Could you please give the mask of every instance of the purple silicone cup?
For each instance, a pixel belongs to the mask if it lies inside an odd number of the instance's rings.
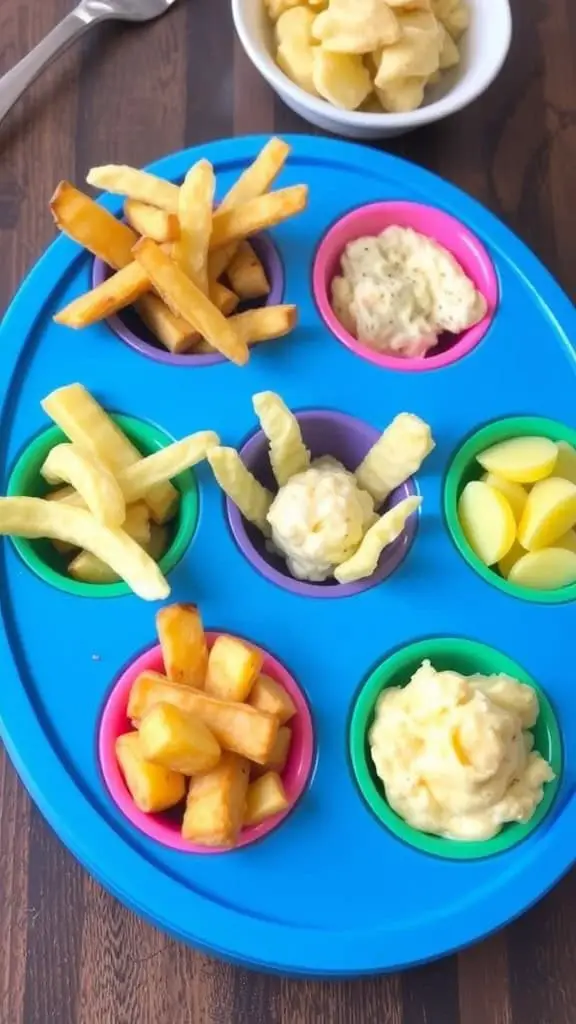
[[[418,514],[411,515],[401,536],[384,550],[374,574],[367,579],[345,584],[332,580],[321,583],[301,581],[292,577],[283,559],[269,552],[264,538],[257,528],[246,522],[230,499],[226,499],[226,510],[233,535],[240,549],[252,566],[268,580],[296,595],[317,598],[337,598],[357,595],[379,584],[396,570],[408,552],[415,538],[418,520]],[[379,437],[381,433],[366,423],[345,414],[328,410],[311,410],[296,413],[305,443],[310,450],[313,459],[326,455],[336,458],[350,471],[354,471]],[[239,450],[242,460],[260,482],[273,491],[277,489],[269,461],[267,440],[262,431],[256,431]],[[394,491],[378,511],[382,513],[418,491],[411,478]]]
[[[107,319],[108,326],[119,338],[141,354],[164,364],[181,367],[205,367],[214,365],[225,361],[225,357],[218,353],[195,353],[172,354],[159,344],[131,306],[117,314]],[[238,312],[264,305],[277,305],[282,302],[284,293],[284,271],[282,261],[277,250],[269,235],[261,234],[249,240],[264,267],[270,286],[270,292],[264,303],[257,301],[244,303],[238,308]],[[99,258],[95,258],[93,266],[93,286],[95,287],[104,282],[112,273],[111,268]]]

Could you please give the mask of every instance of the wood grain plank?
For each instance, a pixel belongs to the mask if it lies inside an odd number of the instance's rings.
[[[188,15],[187,45],[189,53],[187,81],[185,142],[190,145],[219,138],[229,137],[233,134],[234,82],[234,33],[231,20],[229,0],[212,0],[207,4],[193,1],[187,5]]]
[[[460,1024],[512,1024],[512,1013],[510,1001],[507,951],[505,933],[500,932],[489,939],[460,953],[458,957],[458,973]]]
[[[459,1024],[457,957],[449,957],[407,972],[402,975],[401,987],[403,1003],[403,1024],[454,1024]]]
[[[24,999],[28,916],[35,911],[28,905],[28,830],[30,806],[26,793],[10,765],[6,754],[0,748],[0,909],[2,922],[3,940],[0,944],[0,1020],[17,1024],[23,1024],[23,1003]]]

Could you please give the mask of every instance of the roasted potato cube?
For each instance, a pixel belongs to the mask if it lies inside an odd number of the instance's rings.
[[[224,753],[219,764],[210,771],[191,779],[182,826],[182,834],[185,839],[205,846],[233,846],[237,840],[245,814],[249,772],[247,760],[232,753]]]
[[[278,731],[277,738],[267,763],[263,766],[254,765],[251,773],[254,778],[258,777],[268,771],[273,771],[281,775],[285,769],[288,758],[292,737],[292,730],[287,726],[282,726]]]
[[[253,248],[247,240],[240,243],[236,253],[229,264],[226,271],[227,277],[233,290],[241,300],[252,300],[263,297],[269,294],[270,288],[264,268]]]
[[[205,688],[206,693],[224,700],[241,702],[246,700],[259,673],[263,662],[263,655],[248,644],[234,637],[223,635],[217,638],[209,654]]]
[[[166,703],[160,703],[151,708],[141,721],[139,729],[141,749],[146,760],[187,776],[208,771],[215,767],[220,760],[221,750],[216,739],[201,719],[192,713]]]
[[[247,827],[257,825],[272,816],[289,808],[289,803],[280,776],[275,771],[269,771],[248,785],[246,808],[243,824]]]
[[[174,806],[182,800],[186,793],[186,780],[184,776],[159,765],[148,762],[143,755],[140,737],[136,731],[117,737],[115,748],[116,756],[127,786],[136,806],[145,813],[156,813]]]
[[[156,616],[156,625],[161,646],[166,674],[169,679],[180,684],[189,685],[201,690],[204,686],[208,661],[208,651],[201,616],[196,606],[191,604],[175,604],[160,609]]]
[[[258,677],[252,688],[248,703],[259,710],[264,711],[276,717],[282,726],[296,714],[296,707],[291,697],[281,685],[267,675],[263,674]]]
[[[232,751],[260,764],[266,764],[272,752],[278,732],[278,720],[273,716],[241,703],[227,702],[209,696],[202,691],[170,682],[163,676],[154,672],[144,672],[135,681],[130,692],[127,715],[136,723],[140,721],[154,705],[165,702],[197,715],[209,728],[222,748]]]

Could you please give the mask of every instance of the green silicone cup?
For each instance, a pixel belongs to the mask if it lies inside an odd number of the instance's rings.
[[[449,531],[458,549],[470,566],[485,580],[509,595],[527,601],[546,604],[565,603],[576,600],[576,584],[549,591],[532,589],[508,582],[492,567],[486,566],[477,556],[469,544],[460,525],[457,508],[460,496],[465,485],[472,480],[480,479],[484,472],[475,457],[491,445],[519,436],[542,436],[554,441],[564,441],[576,448],[576,431],[556,421],[547,418],[522,416],[508,418],[489,424],[470,437],[460,449],[449,467],[444,488],[444,511]]]
[[[114,597],[131,594],[130,588],[122,581],[104,584],[93,584],[74,580],[66,573],[66,561],[49,540],[30,540],[13,536],[12,541],[22,560],[36,575],[47,583],[71,595],[83,597]],[[9,496],[43,497],[50,489],[39,473],[49,452],[55,445],[67,441],[66,435],[57,427],[51,427],[35,438],[20,455],[10,475],[7,492]],[[197,484],[192,471],[181,474],[172,481],[181,494],[177,518],[167,526],[172,531],[169,546],[159,565],[165,575],[173,569],[183,556],[195,533],[199,514],[199,500]],[[149,455],[165,447],[174,441],[167,433],[156,427],[129,416],[117,414],[111,417],[144,456]]]
[[[529,836],[544,820],[552,806],[560,784],[563,762],[561,735],[555,713],[546,695],[532,678],[519,664],[500,652],[481,643],[460,638],[433,638],[414,643],[394,653],[374,670],[362,688],[352,714],[349,737],[351,761],[357,783],[366,802],[375,815],[397,838],[424,853],[452,860],[469,860],[488,857],[508,850]],[[383,690],[390,687],[406,685],[416,670],[427,657],[437,670],[454,670],[466,675],[505,673],[531,686],[537,693],[540,705],[539,718],[533,730],[535,748],[551,765],[556,778],[545,785],[543,799],[528,824],[511,823],[504,826],[499,834],[490,840],[473,842],[457,841],[419,832],[407,824],[388,804],[382,783],[373,764],[368,743],[368,734],[373,721],[377,699]]]

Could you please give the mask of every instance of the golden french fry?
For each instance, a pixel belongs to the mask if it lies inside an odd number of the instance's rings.
[[[224,273],[237,250],[239,242],[233,242],[228,245],[210,252],[208,258],[208,272],[209,280],[211,284],[218,281]]]
[[[290,806],[280,775],[273,771],[268,771],[249,784],[246,799],[246,808],[243,823],[245,827],[258,825],[268,818],[273,816],[285,810]]]
[[[223,748],[232,751],[264,765],[272,753],[279,726],[276,718],[242,703],[222,701],[194,688],[170,682],[162,675],[148,671],[137,677],[131,689],[128,702],[127,716],[134,722],[139,722],[155,703],[166,702],[198,715],[205,723]]]
[[[207,160],[201,160],[190,169],[180,189],[178,214],[180,227],[180,239],[175,247],[173,255],[178,264],[204,294],[208,295],[208,279],[207,258],[212,226],[212,221],[215,187],[215,178],[212,166]]]
[[[256,343],[279,338],[286,335],[296,326],[297,318],[297,307],[293,305],[280,305],[278,306],[268,306],[253,310],[249,310],[231,317],[230,321],[239,335],[249,344]]]
[[[266,517],[272,501],[272,494],[262,485],[244,465],[236,449],[217,446],[209,450],[206,456],[220,487],[239,509],[244,518],[259,528],[267,537],[270,533],[270,528]]]
[[[415,415],[408,413],[402,413],[396,416],[367,454],[355,473],[356,478],[359,486],[370,493],[377,505],[382,503],[391,492],[418,471],[424,460],[428,456],[435,446],[429,425]]]
[[[213,216],[210,249],[216,249],[229,243],[244,239],[249,236],[276,225],[304,210],[307,204],[308,190],[307,185],[295,185],[278,191],[259,196],[229,210],[218,209]]]
[[[292,739],[292,731],[290,727],[282,725],[279,729],[277,738],[268,761],[265,767],[272,771],[275,771],[281,775],[286,767]]]
[[[220,761],[221,751],[219,744],[208,728],[200,718],[173,705],[160,703],[154,706],[140,722],[139,731],[142,752],[146,760],[170,770],[188,776],[212,770]]]
[[[263,658],[261,652],[237,638],[221,634],[216,640],[209,654],[205,686],[206,693],[224,700],[242,702],[246,700],[262,666]]]
[[[50,208],[56,224],[58,228],[93,254],[117,270],[125,266],[133,260],[131,250],[138,237],[131,228],[118,221],[112,214],[86,195],[66,181],[61,181],[50,202]]]
[[[281,725],[285,725],[296,713],[296,706],[291,697],[281,685],[267,675],[261,674],[255,682],[250,693],[248,703],[259,710],[264,711],[275,716]]]
[[[95,518],[105,526],[115,527],[123,525],[126,515],[126,505],[122,491],[112,472],[92,455],[73,444],[66,443],[55,446],[49,453],[40,471],[44,479],[51,485],[65,482],[71,484],[83,499]]]
[[[125,165],[106,165],[93,168],[89,171],[86,180],[91,186],[117,194],[123,195],[174,214],[178,214],[179,187],[148,172],[135,169]]]
[[[225,317],[229,317],[235,310],[239,303],[239,298],[235,292],[220,282],[210,282],[209,291],[209,298]]]
[[[304,444],[298,420],[278,395],[272,392],[261,392],[253,396],[253,405],[264,433],[268,439],[270,460],[274,475],[279,487],[283,486],[292,476],[307,469],[310,464],[310,453]]]
[[[127,787],[137,807],[145,813],[157,813],[176,805],[183,799],[186,793],[186,780],[183,775],[147,761],[144,757],[140,738],[137,732],[121,735],[116,741],[115,753]]]
[[[158,567],[144,550],[120,528],[113,529],[102,525],[86,510],[72,507],[63,502],[49,502],[38,498],[13,497],[0,499],[0,534],[37,539],[41,538],[64,540],[76,547],[88,550],[110,566],[129,586],[136,594],[146,600],[162,600],[170,594],[170,587]]]
[[[220,212],[225,212],[239,206],[248,201],[267,192],[282,169],[292,148],[287,143],[277,137],[273,137],[267,142],[254,161],[240,176],[227,193],[219,206]]]
[[[171,352],[177,354],[189,351],[199,337],[198,332],[186,321],[182,318],[173,314],[166,304],[156,295],[149,293],[142,296],[136,303],[135,308],[141,319],[160,342]]]
[[[151,239],[141,239],[134,248],[133,254],[149,276],[156,290],[173,312],[193,324],[200,334],[204,337],[216,348],[238,365],[244,365],[249,357],[248,347],[236,334],[223,315],[217,308],[166,254]]]
[[[180,238],[180,223],[177,215],[134,199],[127,199],[124,204],[124,214],[127,221],[138,234],[152,239],[160,243],[173,242]],[[137,239],[135,238],[131,245],[133,246]],[[130,259],[133,258],[130,252]]]
[[[90,291],[80,296],[54,315],[54,322],[76,329],[80,329],[107,318],[134,302],[150,289],[150,279],[139,263],[131,262]]]
[[[182,826],[182,836],[187,840],[209,847],[230,847],[234,845],[241,829],[246,809],[246,796],[249,778],[249,767],[245,759],[234,754],[225,753],[217,766],[210,771],[192,778],[190,784]]]
[[[420,497],[411,496],[400,502],[383,515],[368,529],[355,553],[345,561],[336,567],[334,574],[335,578],[342,584],[370,577],[376,568],[382,551],[400,536],[410,515],[421,505],[422,501]]]
[[[118,471],[134,464],[142,459],[142,455],[89,392],[79,382],[54,390],[41,403],[43,410],[54,421],[73,443],[90,452],[116,475]],[[147,493],[146,500],[154,519],[160,524],[167,521],[173,514],[178,501],[178,491],[167,481],[156,486]]]
[[[263,266],[253,248],[248,241],[244,241],[239,244],[237,251],[226,268],[227,278],[232,288],[241,300],[252,300],[266,296],[270,291],[270,286]]]
[[[191,686],[200,689],[204,689],[208,660],[208,650],[201,617],[197,607],[191,604],[175,604],[163,608],[156,614],[156,626],[162,650],[165,671],[168,679],[179,684]]]

